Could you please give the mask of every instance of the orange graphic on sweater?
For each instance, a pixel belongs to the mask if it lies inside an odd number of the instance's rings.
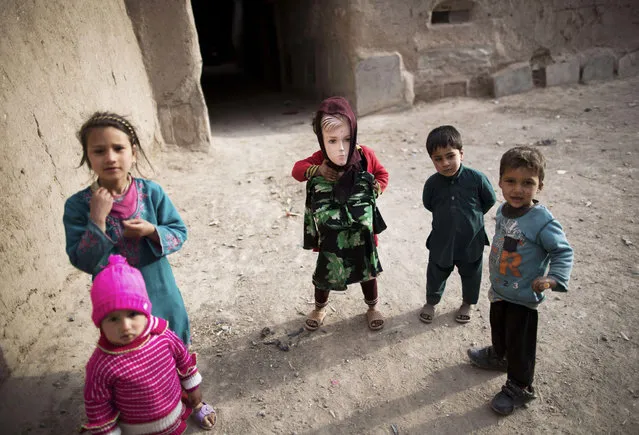
[[[515,252],[502,251],[500,259],[500,265],[499,270],[501,275],[506,275],[507,270],[510,270],[511,274],[516,277],[520,277],[522,276],[518,268],[522,261],[521,255]]]

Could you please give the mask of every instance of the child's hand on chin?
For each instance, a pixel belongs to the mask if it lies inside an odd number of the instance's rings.
[[[113,204],[113,197],[105,187],[99,187],[93,194],[90,201],[90,219],[104,231],[106,228],[106,218],[111,211]]]

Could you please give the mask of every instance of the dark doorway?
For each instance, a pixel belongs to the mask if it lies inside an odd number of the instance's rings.
[[[192,7],[203,61],[201,84],[209,112],[209,118],[213,135],[242,134],[252,131],[279,129],[309,120],[312,104],[296,95],[282,92],[282,79],[278,38],[284,35],[278,35],[276,14],[278,5],[272,0],[191,0]]]
[[[267,0],[191,0],[203,62],[202,87],[208,103],[217,102],[230,98],[236,98],[247,93],[252,94],[263,90],[272,91],[280,91],[280,63],[275,22],[275,9],[274,2]]]

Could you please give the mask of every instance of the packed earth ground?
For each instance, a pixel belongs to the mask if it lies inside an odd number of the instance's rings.
[[[378,203],[389,228],[380,237],[380,257],[384,270],[379,280],[381,307],[387,317],[385,329],[375,333],[366,328],[365,307],[359,286],[331,296],[328,316],[322,329],[312,333],[301,329],[305,316],[312,308],[311,276],[316,255],[301,248],[304,187],[290,176],[292,164],[319,148],[309,123],[315,103],[280,99],[244,100],[210,106],[214,144],[208,154],[166,149],[154,156],[157,180],[176,204],[189,229],[189,241],[170,259],[190,315],[205,397],[217,409],[220,419],[214,433],[232,434],[619,433],[639,433],[639,326],[638,321],[639,245],[639,77],[581,86],[542,89],[498,100],[461,98],[418,104],[410,110],[372,115],[359,119],[359,142],[372,147],[390,174],[390,185]],[[455,124],[464,138],[465,164],[485,172],[497,191],[498,205],[503,199],[497,186],[499,158],[510,147],[523,144],[539,146],[548,160],[545,187],[538,197],[562,224],[576,253],[569,293],[550,293],[540,308],[536,386],[539,399],[505,419],[492,412],[487,404],[505,381],[503,373],[483,371],[470,365],[465,354],[468,347],[490,343],[486,266],[482,294],[468,325],[456,324],[453,315],[461,300],[459,277],[453,274],[434,322],[427,326],[417,318],[425,297],[426,241],[432,219],[421,203],[422,184],[434,171],[424,146],[427,133],[440,124]],[[98,335],[90,320],[89,277],[79,271],[69,275],[62,300],[53,307],[58,319],[44,326],[41,337],[0,390],[0,420],[3,434],[73,434],[83,421],[83,370]],[[486,230],[492,237],[496,206],[486,215]]]

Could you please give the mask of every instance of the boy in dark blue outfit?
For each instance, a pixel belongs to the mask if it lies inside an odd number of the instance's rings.
[[[425,145],[437,172],[426,180],[423,192],[423,206],[432,213],[432,229],[426,244],[429,251],[429,260],[427,269],[426,302],[420,313],[420,320],[426,323],[431,323],[435,314],[435,307],[440,301],[444,291],[447,279],[456,265],[462,281],[462,303],[455,318],[458,323],[467,323],[471,319],[470,307],[477,303],[481,284],[483,251],[489,243],[484,227],[484,215],[496,202],[494,189],[485,175],[478,171],[462,165],[463,155],[461,135],[454,127],[446,125],[435,128],[429,134]]]

